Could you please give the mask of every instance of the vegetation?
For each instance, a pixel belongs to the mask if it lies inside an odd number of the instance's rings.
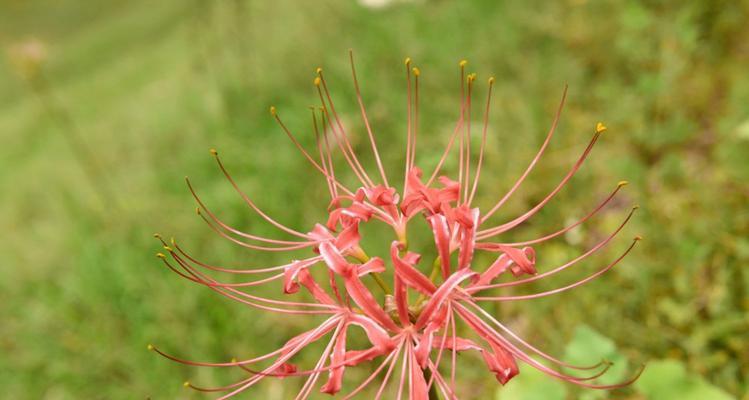
[[[348,48],[356,50],[359,79],[389,171],[401,167],[404,156],[405,108],[403,58],[410,55],[422,71],[422,132],[417,164],[434,165],[458,112],[458,61],[465,58],[481,82],[496,75],[488,153],[477,202],[488,206],[514,182],[541,143],[565,84],[571,88],[559,132],[535,172],[498,220],[525,210],[552,189],[587,142],[599,119],[609,128],[574,181],[514,239],[534,238],[588,211],[623,178],[630,182],[619,202],[579,230],[538,249],[540,270],[574,257],[615,227],[633,203],[641,207],[624,235],[642,234],[645,240],[623,264],[591,284],[553,299],[511,303],[493,311],[534,344],[573,361],[613,358],[622,377],[643,363],[650,365],[637,385],[610,393],[583,391],[523,373],[504,389],[482,369],[465,362],[460,389],[476,398],[535,399],[541,386],[550,385],[543,398],[744,398],[749,389],[749,162],[749,81],[746,77],[749,8],[740,1],[592,2],[397,1],[378,9],[347,1],[147,1],[4,1],[0,7],[0,43],[7,57],[0,65],[0,229],[0,382],[4,397],[18,399],[60,399],[205,398],[182,387],[184,378],[207,385],[231,382],[240,372],[185,368],[146,351],[148,342],[191,359],[220,360],[257,353],[282,343],[306,325],[304,321],[254,312],[176,277],[152,256],[160,248],[151,234],[173,235],[204,259],[224,264],[261,266],[284,260],[242,251],[219,238],[194,215],[194,203],[181,178],[187,174],[222,217],[248,230],[266,234],[218,171],[207,149],[217,148],[239,182],[271,214],[298,229],[309,229],[325,212],[325,187],[266,112],[274,104],[307,145],[314,144],[307,105],[315,104],[314,68],[323,66],[341,111],[366,146],[348,70]],[[561,280],[545,281],[528,290],[551,289],[600,267],[630,242],[625,238]],[[254,390],[268,399],[287,398],[298,380],[266,381]]]

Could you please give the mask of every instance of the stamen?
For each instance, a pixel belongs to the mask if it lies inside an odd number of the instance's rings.
[[[407,93],[407,137],[406,156],[404,178],[404,187],[403,191],[404,195],[408,192],[408,176],[412,164],[410,158],[413,138],[412,137],[412,104],[411,81],[411,60],[409,56],[404,61],[406,73]]]
[[[519,246],[523,246],[540,243],[563,234],[571,230],[585,222],[600,211],[604,207],[613,199],[622,187],[627,185],[628,181],[620,181],[617,186],[608,197],[607,197],[590,212],[585,216],[572,224],[560,230],[537,239],[520,242],[507,243],[503,243],[503,245],[515,247]],[[493,235],[487,235],[485,236],[477,236],[477,240],[482,240]]]
[[[469,198],[467,204],[470,206],[474,198],[477,188],[481,171],[483,160],[486,143],[489,114],[491,103],[493,85],[495,80],[494,76],[488,79],[488,91],[482,131],[482,139],[479,153],[479,157],[476,169],[476,173]]]
[[[270,217],[257,207],[243,191],[239,187],[225,168],[217,153],[213,155],[219,167],[224,175],[230,183],[240,195],[247,204],[264,219],[276,227],[290,234],[306,239],[310,239],[311,238],[307,235],[287,227],[284,225],[279,223]]]
[[[558,124],[565,101],[567,93],[567,86],[565,85],[561,100],[559,105],[551,127],[541,147],[531,162],[523,173],[512,187],[505,195],[505,196],[496,203],[487,213],[483,215],[480,221],[482,224],[496,212],[509,198],[523,182],[541,157],[549,143],[555,131]]]
[[[560,191],[579,169],[587,157],[600,136],[600,132],[596,132],[584,151],[564,178],[560,182],[554,190],[550,193],[538,204],[526,213],[515,219],[507,223],[479,232],[483,237],[487,234],[495,235],[506,231],[513,228],[531,217],[547,203]],[[480,221],[485,221],[485,218]]]
[[[352,147],[342,123],[337,113],[322,72],[321,70],[318,74],[320,80],[320,84],[315,84],[319,91],[322,86],[322,90],[320,97],[324,106],[325,102],[322,98],[322,92],[324,92],[331,112],[336,122],[339,131],[338,134],[340,140],[342,140],[344,145],[350,156],[352,168],[358,172],[356,176],[361,176],[362,183],[367,187],[374,187],[374,184],[359,161]],[[328,111],[326,106],[325,112]],[[339,145],[341,144],[339,140]]]
[[[581,280],[566,286],[548,291],[528,295],[508,296],[486,297],[474,297],[475,300],[482,301],[510,301],[534,299],[544,297],[562,292],[582,285],[600,276],[611,269],[616,265],[630,252],[637,242],[641,240],[641,236],[636,236],[631,244],[622,255],[621,255],[614,261],[604,268],[589,276]]]
[[[363,120],[367,131],[374,156],[382,179],[385,186],[389,186],[385,172],[379,154],[372,130],[364,106],[356,73],[353,55],[353,52],[350,48],[349,52],[352,75],[356,94]],[[321,70],[317,73],[320,74]]]

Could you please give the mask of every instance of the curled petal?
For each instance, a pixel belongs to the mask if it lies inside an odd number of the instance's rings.
[[[452,275],[434,292],[432,297],[426,304],[422,310],[419,318],[416,323],[416,328],[420,328],[429,322],[431,318],[438,314],[437,312],[448,299],[461,282],[469,278],[473,278],[479,275],[475,272],[465,269],[459,271]]]
[[[428,217],[427,220],[432,229],[436,245],[440,259],[443,278],[447,278],[451,271],[450,262],[450,234],[447,219],[443,214],[435,214]]]
[[[343,376],[345,369],[345,365],[344,363],[346,351],[346,331],[344,328],[338,336],[335,343],[331,357],[331,363],[334,367],[330,370],[328,381],[321,387],[320,392],[334,395],[341,390]]]
[[[298,280],[312,295],[317,301],[323,304],[327,304],[334,305],[335,303],[332,299],[313,278],[309,271],[305,268],[300,270],[298,274]]]
[[[372,257],[369,261],[357,267],[357,272],[360,277],[371,273],[380,273],[385,271],[385,266],[383,260],[378,257]]]
[[[426,276],[419,271],[414,267],[414,263],[408,261],[414,260],[415,256],[406,255],[406,257],[402,258],[398,255],[399,249],[399,243],[395,240],[391,246],[391,258],[394,264],[395,272],[408,286],[412,287],[420,292],[428,295],[433,293],[437,289],[433,282]]]
[[[463,269],[468,268],[473,258],[476,238],[476,231],[479,219],[479,208],[475,208],[465,213],[461,213],[465,218],[470,217],[469,221],[463,221],[463,228],[460,251],[458,261],[458,268]]]
[[[297,279],[300,272],[306,269],[317,262],[315,258],[314,260],[299,260],[292,262],[289,266],[285,268],[284,273],[284,293],[290,294],[298,292],[299,288],[299,284],[297,283]]]

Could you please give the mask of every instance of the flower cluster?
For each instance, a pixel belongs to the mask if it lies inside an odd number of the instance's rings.
[[[589,388],[611,388],[629,384],[632,380],[615,385],[598,385],[593,380],[606,372],[609,362],[588,366],[573,366],[536,349],[479,305],[483,302],[503,302],[544,297],[580,286],[613,268],[634,246],[637,237],[619,258],[586,278],[554,290],[526,295],[498,295],[489,293],[495,289],[523,285],[558,274],[606,246],[625,226],[636,206],[627,214],[619,227],[578,257],[558,267],[537,269],[535,245],[562,235],[586,221],[608,204],[627,182],[620,182],[591,212],[572,224],[540,238],[521,242],[502,242],[498,237],[524,223],[546,205],[575,174],[606,127],[599,122],[587,147],[561,181],[544,199],[523,214],[498,225],[488,222],[521,185],[546,149],[555,131],[566,95],[566,89],[546,138],[531,163],[503,197],[484,212],[473,204],[482,170],[494,78],[490,78],[477,159],[472,160],[470,120],[472,93],[477,75],[465,73],[466,61],[460,62],[461,92],[457,123],[438,162],[427,176],[416,164],[420,71],[406,58],[407,104],[407,140],[402,192],[390,185],[360,93],[352,56],[351,67],[358,104],[377,168],[371,176],[354,152],[349,133],[336,111],[322,70],[317,68],[315,82],[321,104],[311,112],[317,147],[308,151],[284,124],[277,110],[271,106],[271,114],[311,166],[324,177],[331,199],[326,220],[305,233],[283,225],[261,210],[233,180],[215,150],[211,151],[223,173],[254,213],[290,238],[284,239],[267,238],[241,231],[219,219],[199,197],[188,179],[188,186],[198,204],[198,213],[216,233],[249,250],[287,252],[308,248],[310,256],[277,266],[241,270],[212,265],[197,260],[173,240],[168,243],[159,238],[169,255],[157,254],[179,276],[254,308],[284,314],[317,316],[318,325],[289,339],[281,348],[259,357],[215,363],[182,360],[149,345],[150,349],[181,363],[198,366],[242,368],[248,377],[225,387],[205,388],[186,382],[186,386],[202,391],[223,392],[221,399],[232,397],[266,378],[305,377],[296,399],[306,399],[323,379],[318,390],[332,395],[342,390],[346,370],[363,363],[375,363],[374,371],[343,398],[351,398],[371,384],[379,385],[374,398],[382,397],[392,379],[399,400],[405,390],[410,399],[456,398],[456,363],[460,353],[475,353],[502,385],[518,374],[518,361],[526,363],[553,377]],[[388,257],[371,257],[362,243],[361,225],[374,222],[388,225],[394,230]],[[409,250],[409,223],[422,217],[432,230],[435,258],[425,263],[421,254]],[[296,366],[295,357],[313,342],[328,341],[317,363],[307,370]],[[342,159],[358,181],[356,189],[344,184],[336,174],[334,158]],[[277,283],[279,292],[294,300],[263,297],[251,291],[254,286]],[[439,175],[447,158],[457,152],[458,180]],[[216,279],[214,273],[230,273],[253,278],[241,283],[226,283]],[[351,349],[349,337],[358,333],[369,346]],[[479,251],[490,255],[490,265],[478,265],[473,260]]]

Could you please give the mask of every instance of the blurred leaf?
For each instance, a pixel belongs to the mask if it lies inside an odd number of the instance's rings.
[[[734,398],[722,390],[712,385],[699,376],[688,374],[683,364],[675,360],[661,360],[648,363],[643,374],[635,384],[636,388],[650,399],[665,400],[729,400]]]
[[[572,339],[566,347],[565,356],[565,361],[575,365],[584,366],[593,365],[604,360],[614,363],[605,374],[597,380],[600,383],[607,384],[620,382],[623,379],[627,371],[628,364],[626,358],[617,351],[616,344],[609,338],[597,332],[586,325],[581,325],[576,328]],[[606,397],[606,392],[597,390],[587,390],[578,397],[581,399],[598,399]],[[570,371],[574,373],[578,371]]]
[[[548,376],[533,367],[523,363],[520,366],[520,373],[505,386],[497,390],[495,400],[564,400],[567,395],[567,390],[565,384],[554,378]]]

